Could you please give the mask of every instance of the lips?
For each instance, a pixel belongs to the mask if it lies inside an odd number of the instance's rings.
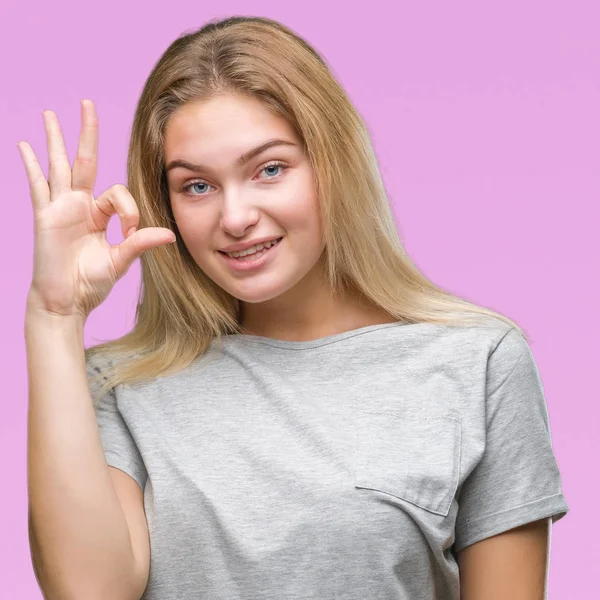
[[[251,248],[258,246],[263,245],[263,248],[252,253],[241,256],[232,256],[227,252],[219,250],[220,253],[223,254],[229,258],[241,260],[242,259],[246,259],[269,250],[278,244],[283,238],[284,236],[263,242],[258,243],[243,250],[239,250],[238,252],[242,252]],[[267,247],[265,247],[264,244],[271,244]]]
[[[236,258],[232,257],[221,251],[219,251],[225,262],[234,272],[243,273],[248,273],[260,271],[264,267],[271,263],[277,257],[283,238],[282,236],[278,242],[268,248],[264,248],[252,254]]]

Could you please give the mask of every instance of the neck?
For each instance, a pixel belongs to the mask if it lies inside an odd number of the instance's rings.
[[[333,293],[322,277],[307,277],[295,287],[280,296],[261,303],[242,303],[240,307],[240,320],[245,334],[255,335],[290,341],[308,341],[341,333],[369,325],[398,321],[388,313],[370,303],[364,298]]]

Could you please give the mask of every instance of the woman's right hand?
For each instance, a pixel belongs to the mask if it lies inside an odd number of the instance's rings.
[[[117,281],[125,274],[136,258],[149,249],[175,241],[175,234],[169,228],[149,227],[129,232],[139,224],[139,209],[125,185],[116,184],[95,199],[93,193],[97,171],[98,121],[94,103],[84,99],[81,110],[82,126],[74,165],[71,169],[59,123],[54,112],[45,110],[43,114],[49,160],[49,181],[45,177],[35,154],[28,142],[19,142],[18,146],[28,176],[35,224],[33,277],[28,298],[28,306],[56,315],[81,317],[85,320],[92,310],[104,301]],[[110,219],[116,212],[120,218],[124,241],[111,247],[106,238],[106,229]]]

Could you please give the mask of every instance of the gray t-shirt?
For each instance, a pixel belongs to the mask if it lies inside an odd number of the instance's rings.
[[[433,324],[377,324],[311,341],[298,342],[243,335],[227,336],[182,372],[137,385],[120,385],[103,398],[96,415],[108,464],[129,473],[142,487],[151,540],[151,569],[144,600],[309,600],[339,599],[350,600],[459,600],[459,573],[455,552],[473,543],[534,520],[551,517],[554,522],[569,512],[552,446],[547,409],[539,373],[529,346],[517,330],[499,322],[491,327],[455,327]]]

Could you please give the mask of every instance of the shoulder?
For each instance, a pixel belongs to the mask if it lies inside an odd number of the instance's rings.
[[[428,348],[432,352],[438,353],[461,361],[466,360],[488,361],[494,354],[508,360],[523,353],[527,348],[527,342],[520,330],[503,321],[490,319],[489,323],[484,323],[476,325],[453,325],[432,323],[420,324],[407,336],[410,342],[418,347]]]
[[[514,362],[518,360],[530,352],[529,344],[523,332],[514,327],[507,327],[506,331],[500,331],[491,349],[489,358],[496,360],[506,360]]]
[[[523,333],[518,329],[513,327],[508,329],[493,345],[488,356],[487,367],[487,378],[490,389],[496,389],[509,380],[514,381],[516,385],[524,385],[528,383],[540,385],[540,377],[536,361],[529,343]]]
[[[448,352],[458,360],[477,363],[481,367],[485,366],[486,376],[489,383],[503,380],[512,374],[516,376],[521,375],[530,377],[536,374],[536,365],[530,345],[524,333],[520,328],[501,321],[501,324],[493,323],[488,326],[464,327],[453,328],[449,327],[444,328],[442,337],[445,341]]]
[[[133,354],[127,356],[111,350],[110,348],[97,350],[95,346],[85,349],[85,364],[90,390],[93,396],[101,390],[102,386],[108,383],[110,378],[115,374],[115,370],[119,364],[125,360],[135,359],[139,355]],[[105,394],[109,388],[103,390]],[[113,389],[111,384],[110,389]]]

